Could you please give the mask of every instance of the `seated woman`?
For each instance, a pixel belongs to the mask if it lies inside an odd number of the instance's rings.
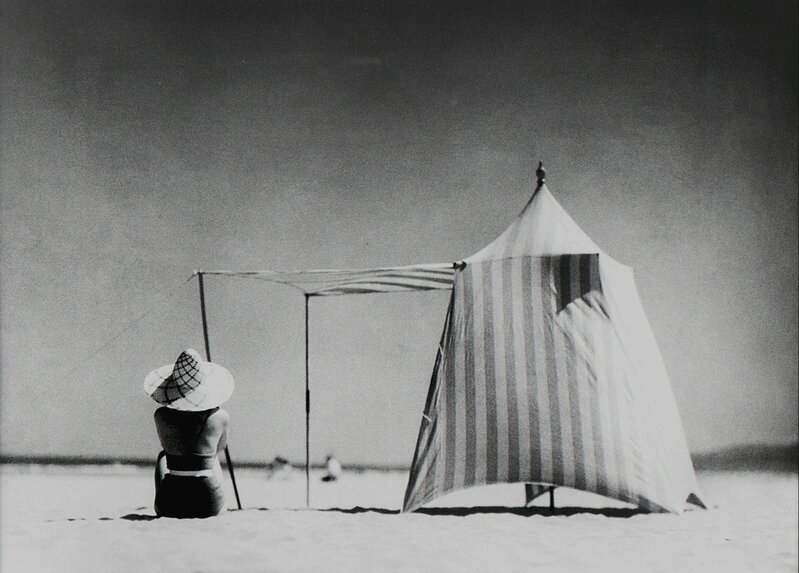
[[[156,464],[155,480],[156,484],[155,511],[158,516],[183,518],[190,517],[200,518],[217,515],[225,509],[225,494],[223,486],[223,476],[218,456],[225,448],[229,417],[227,412],[218,407],[233,393],[234,381],[229,371],[217,364],[203,361],[196,351],[189,349],[181,353],[174,365],[168,365],[151,372],[145,379],[145,390],[154,400],[162,405],[154,414],[155,425],[163,451],[159,454]]]

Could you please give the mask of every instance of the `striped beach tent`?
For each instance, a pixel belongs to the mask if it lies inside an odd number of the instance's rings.
[[[648,511],[681,513],[688,502],[702,505],[688,448],[666,370],[638,295],[632,270],[603,253],[562,208],[542,181],[523,211],[495,241],[455,266],[451,298],[425,406],[402,510],[411,511],[446,493],[478,485],[516,482],[534,484],[530,489],[538,494],[551,486],[567,486],[628,502]]]

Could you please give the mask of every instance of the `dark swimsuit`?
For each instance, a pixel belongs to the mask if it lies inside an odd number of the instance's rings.
[[[177,475],[167,472],[157,489],[155,500],[155,510],[157,515],[166,517],[189,518],[203,518],[217,515],[225,509],[225,494],[223,486],[216,477],[204,475],[195,476]],[[179,471],[195,471],[210,470],[214,467],[216,454],[173,455],[162,452],[161,456],[165,455],[168,469]],[[203,422],[192,446],[189,451],[194,451],[194,447],[204,429],[210,412]]]

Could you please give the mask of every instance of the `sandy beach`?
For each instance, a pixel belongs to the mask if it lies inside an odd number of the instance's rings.
[[[52,571],[71,572],[114,571],[128,572],[411,571],[704,571],[797,571],[797,475],[792,473],[738,472],[699,472],[699,481],[710,510],[691,510],[680,516],[643,514],[624,504],[572,490],[558,489],[554,515],[545,507],[523,509],[522,485],[503,485],[457,492],[414,514],[399,514],[407,473],[398,471],[346,472],[338,483],[321,483],[317,472],[311,475],[311,510],[305,509],[304,472],[292,471],[270,479],[265,472],[245,469],[236,474],[243,507],[208,520],[156,519],[152,507],[152,477],[146,469],[129,466],[103,467],[5,466],[0,477],[0,570],[4,573]],[[235,507],[235,498],[229,483],[229,507]]]

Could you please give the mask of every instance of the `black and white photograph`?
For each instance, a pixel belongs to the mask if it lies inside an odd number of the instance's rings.
[[[168,573],[797,572],[799,568],[799,194],[798,11],[796,0],[498,0],[0,0],[0,573]]]

